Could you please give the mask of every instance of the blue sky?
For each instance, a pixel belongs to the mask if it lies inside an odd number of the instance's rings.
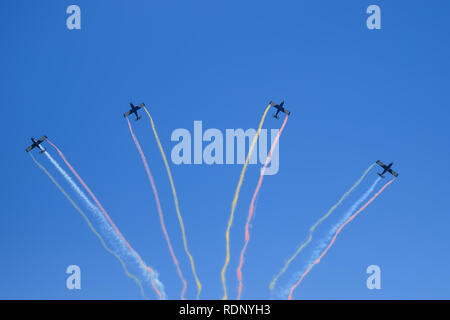
[[[448,5],[445,1],[422,2],[400,1],[276,1],[176,1],[160,3],[147,1],[77,1],[82,13],[82,30],[67,30],[65,10],[73,1],[2,1],[0,12],[1,56],[2,158],[0,234],[0,299],[141,299],[137,285],[123,274],[119,262],[105,251],[80,216],[24,152],[30,138],[45,134],[58,145],[94,192],[122,232],[149,265],[157,270],[170,298],[178,298],[181,287],[161,233],[154,198],[123,116],[130,101],[149,105],[167,155],[176,143],[170,141],[171,132],[179,127],[193,130],[193,120],[203,120],[203,128],[255,128],[269,100],[284,100],[292,113],[280,141],[280,173],[265,178],[258,200],[244,272],[244,298],[270,298],[268,283],[307,234],[309,227],[332,206],[374,160],[393,161],[400,177],[371,205],[344,229],[333,248],[295,291],[295,299],[449,299],[450,268],[448,229],[450,218],[447,203],[450,177],[448,141],[450,137],[448,84],[450,79]],[[238,165],[171,165],[191,248],[204,289],[202,299],[221,298],[220,270],[225,258],[225,231],[234,192],[242,166]],[[187,297],[195,298],[195,286],[183,248],[168,179],[147,118],[133,124],[157,184],[169,232],[189,285]],[[252,193],[257,183],[259,166],[251,165],[246,174],[231,235],[231,262],[227,275],[230,299],[236,296],[235,268],[243,239],[243,229]],[[360,197],[376,177],[375,170],[317,233],[318,239]],[[65,286],[67,265],[78,264],[82,271],[82,290],[68,291]],[[367,30],[365,10],[371,3],[381,6],[382,30]],[[382,270],[381,290],[367,290],[365,269],[375,263]],[[306,250],[280,282],[281,291],[310,257]],[[278,128],[282,123],[268,116],[264,128]],[[37,157],[49,170],[52,166],[42,155]]]

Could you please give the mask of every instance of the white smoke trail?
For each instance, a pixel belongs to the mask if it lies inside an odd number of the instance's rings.
[[[333,236],[336,232],[338,228],[354,214],[358,208],[369,196],[374,190],[376,186],[380,181],[382,177],[378,177],[374,182],[368,189],[350,208],[344,215],[339,222],[332,226],[329,232],[325,237],[321,239],[315,250],[314,250],[310,259],[303,270],[295,274],[292,281],[295,283],[300,276],[318,259],[320,255],[331,240]],[[289,284],[281,293],[282,297],[288,295],[293,283]]]
[[[95,206],[73,180],[67,173],[59,164],[48,152],[44,152],[44,153],[50,161],[57,169],[69,183],[72,188],[85,203],[88,208],[94,213],[95,217],[98,221],[102,223],[102,227],[103,227],[113,234],[114,234],[112,227],[108,224],[102,213],[97,206]],[[117,242],[121,240],[117,237]]]
[[[369,196],[374,190],[377,185],[382,178],[378,177],[365,193],[356,201],[344,215],[339,222],[334,225],[330,230],[327,236],[321,240],[313,254],[312,258],[308,266],[314,262],[318,258],[325,247],[326,247],[338,228],[346,221],[350,218],[350,217],[358,208]]]
[[[158,278],[158,273],[155,271],[151,273],[141,265],[134,254],[128,250],[126,246],[111,226],[107,221],[103,214],[97,206],[93,204],[82,190],[78,186],[62,167],[59,164],[48,152],[44,152],[44,153],[50,161],[66,180],[79,197],[83,200],[87,207],[89,209],[93,212],[95,217],[100,224],[103,229],[107,231],[109,236],[112,236],[115,243],[114,244],[116,248],[121,255],[125,254],[133,259],[135,264],[139,267],[145,280],[154,282],[165,299],[166,297],[163,285]]]
[[[55,185],[71,204],[75,208],[85,221],[89,227],[91,231],[95,234],[106,251],[110,253],[118,259],[126,275],[132,279],[136,281],[141,291],[141,294],[145,300],[146,299],[145,292],[142,283],[139,279],[129,272],[125,263],[121,257],[113,250],[110,249],[101,235],[97,231],[91,222],[88,217],[84,212],[73,200],[70,196],[63,188],[47,170],[47,169],[38,162],[35,158],[31,152],[29,154],[33,161],[48,177]]]

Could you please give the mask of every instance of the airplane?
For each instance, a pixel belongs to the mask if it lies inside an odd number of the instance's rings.
[[[143,103],[139,104],[138,106],[134,106],[133,103],[130,102],[131,109],[123,115],[126,117],[133,113],[134,113],[136,117],[135,121],[139,120],[141,117],[142,116],[138,116],[137,111],[146,105]]]
[[[273,114],[273,117],[277,119],[279,119],[278,115],[280,111],[286,113],[284,114],[290,115],[291,112],[286,109],[283,107],[284,103],[284,101],[283,101],[279,104],[274,103],[276,102],[270,101],[270,105],[276,108],[277,110],[276,114]]]
[[[35,148],[37,146],[40,151],[40,153],[42,153],[46,151],[46,149],[40,145],[43,142],[47,139],[47,136],[43,136],[37,141],[32,137],[31,139],[33,143],[33,144],[26,148],[26,152],[28,152]]]
[[[393,175],[393,176],[398,177],[398,173],[392,170],[391,168],[393,164],[392,162],[388,165],[386,165],[382,162],[379,160],[375,162],[383,168],[383,172],[377,174],[382,178],[384,178],[384,175],[387,171],[388,172]]]

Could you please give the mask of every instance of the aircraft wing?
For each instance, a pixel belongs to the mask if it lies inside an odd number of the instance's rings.
[[[375,162],[377,163],[377,164],[384,168],[386,167],[384,163],[379,160]]]
[[[393,176],[398,177],[398,173],[392,170],[389,170],[389,171]]]
[[[39,144],[43,142],[47,139],[47,136],[45,136],[41,137],[38,141],[38,145]]]
[[[145,106],[145,104],[143,103],[140,104],[136,107],[141,108]]]
[[[131,111],[129,111],[125,113],[124,116],[124,117],[128,117],[126,116],[130,115]]]
[[[26,152],[32,151],[31,150],[35,147],[32,145],[26,148]]]
[[[291,112],[289,110],[285,109],[284,108],[284,112],[288,115],[290,115]]]

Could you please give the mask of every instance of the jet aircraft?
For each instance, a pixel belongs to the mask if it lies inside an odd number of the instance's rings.
[[[133,103],[130,102],[131,109],[124,114],[124,117],[128,117],[131,114],[135,114],[136,118],[135,121],[139,120],[142,117],[138,115],[137,111],[146,105],[143,103],[139,104],[138,106],[134,106]]]
[[[40,151],[40,153],[42,153],[46,151],[46,149],[40,145],[43,142],[47,139],[47,136],[43,136],[38,140],[36,141],[32,136],[31,141],[34,142],[30,146],[26,148],[26,152],[28,152],[37,147]]]
[[[284,103],[284,101],[283,101],[279,104],[276,103],[272,101],[270,101],[270,105],[276,108],[277,110],[278,111],[274,114],[273,115],[274,118],[279,119],[278,113],[279,114],[281,112],[286,113],[284,114],[290,115],[291,112],[286,109],[283,107]]]
[[[390,164],[386,165],[382,162],[379,160],[375,162],[383,169],[383,172],[377,174],[382,178],[384,178],[384,174],[387,172],[391,174],[395,177],[398,177],[398,173],[392,170],[391,168],[393,164],[392,161]]]

